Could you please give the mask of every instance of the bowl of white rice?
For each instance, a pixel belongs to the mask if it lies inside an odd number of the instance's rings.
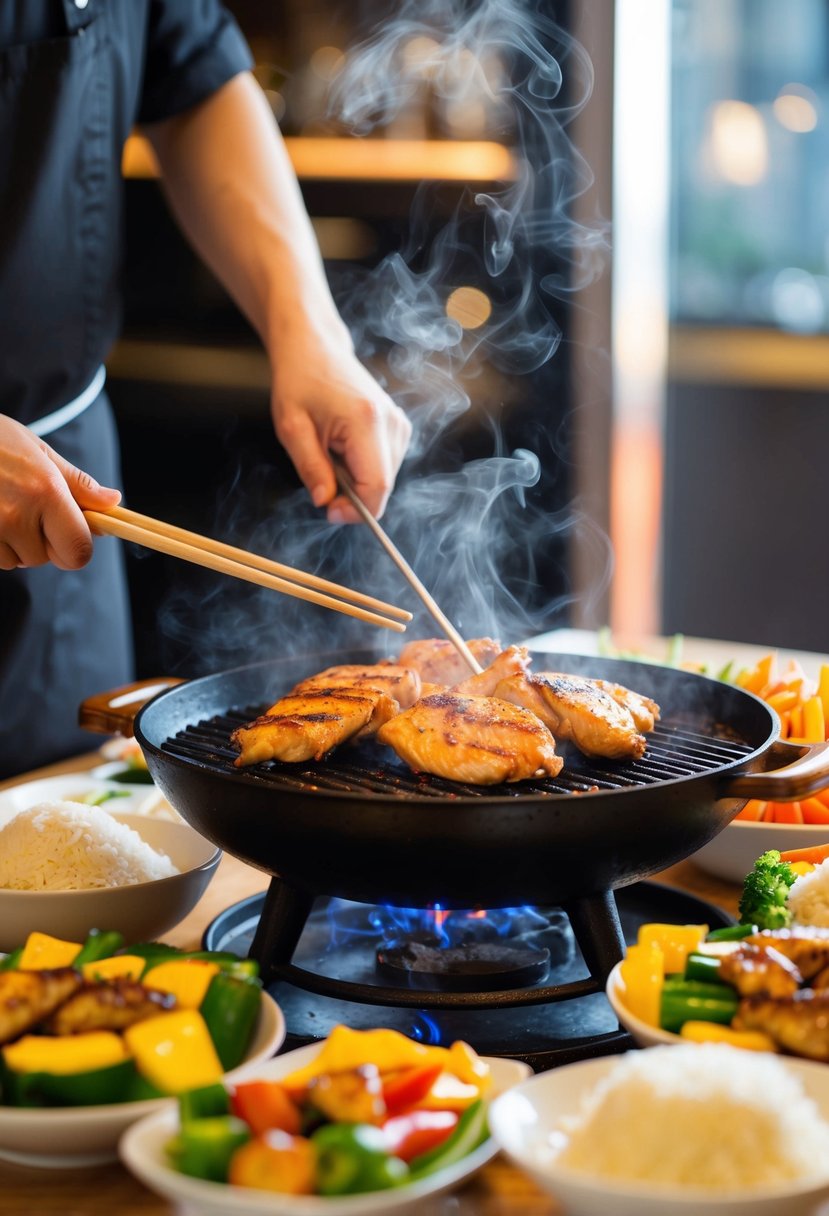
[[[152,939],[174,927],[193,909],[213,876],[222,852],[183,822],[155,819],[137,814],[120,814],[70,801],[42,802],[18,812],[0,828],[0,951],[10,951],[24,942],[29,933],[36,930],[67,940],[83,940],[91,929],[120,930],[128,943]]]
[[[490,1110],[490,1130],[503,1151],[547,1191],[556,1196],[569,1216],[693,1216],[702,1211],[708,1216],[799,1216],[816,1212],[829,1195],[829,1070],[822,1064],[745,1051],[721,1044],[689,1044],[675,1047],[662,1046],[573,1064],[534,1077],[496,1099]]]

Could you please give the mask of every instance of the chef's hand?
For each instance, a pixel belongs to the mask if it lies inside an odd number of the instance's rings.
[[[274,374],[272,408],[275,430],[316,506],[328,505],[327,517],[332,523],[361,522],[358,513],[344,496],[338,495],[336,479],[328,451],[341,457],[353,480],[356,493],[376,518],[382,515],[413,431],[409,420],[356,357],[345,325],[338,318],[324,330],[283,336],[273,357]]]
[[[0,415],[0,569],[11,570],[20,567],[34,567],[50,562],[62,569],[79,569],[91,559],[94,540],[81,509],[105,510],[117,504],[121,496],[119,490],[102,487],[89,475],[71,464],[39,438],[13,419]]]

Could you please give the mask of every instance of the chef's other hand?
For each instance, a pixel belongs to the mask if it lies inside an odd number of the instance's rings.
[[[412,432],[411,423],[355,355],[347,329],[338,319],[324,334],[306,332],[281,341],[275,357],[272,408],[275,430],[316,506],[328,506],[328,520],[333,523],[360,523],[360,516],[344,496],[338,495],[335,473],[327,452],[339,454],[348,470],[358,496],[377,519],[383,514]]]
[[[50,562],[62,569],[79,569],[91,559],[93,548],[92,534],[81,509],[105,510],[117,504],[121,496],[119,490],[101,487],[90,475],[75,467],[24,426],[10,418],[0,415],[0,569],[11,570],[20,567],[34,567]]]

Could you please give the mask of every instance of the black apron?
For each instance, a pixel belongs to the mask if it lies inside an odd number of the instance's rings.
[[[77,709],[83,698],[133,679],[133,647],[122,548],[114,538],[97,537],[91,562],[79,571],[63,571],[49,564],[31,569],[0,572],[0,780],[96,746],[95,737],[77,728]],[[119,486],[120,478],[116,429],[107,397],[104,393],[81,416],[44,439],[61,455],[93,475],[101,484]]]

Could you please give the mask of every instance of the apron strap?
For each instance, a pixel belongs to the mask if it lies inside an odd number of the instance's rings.
[[[30,424],[28,428],[36,435],[40,437],[51,434],[77,417],[87,409],[99,396],[104,386],[106,378],[105,366],[101,365],[97,370],[90,384],[75,398],[58,409],[38,420]]]

